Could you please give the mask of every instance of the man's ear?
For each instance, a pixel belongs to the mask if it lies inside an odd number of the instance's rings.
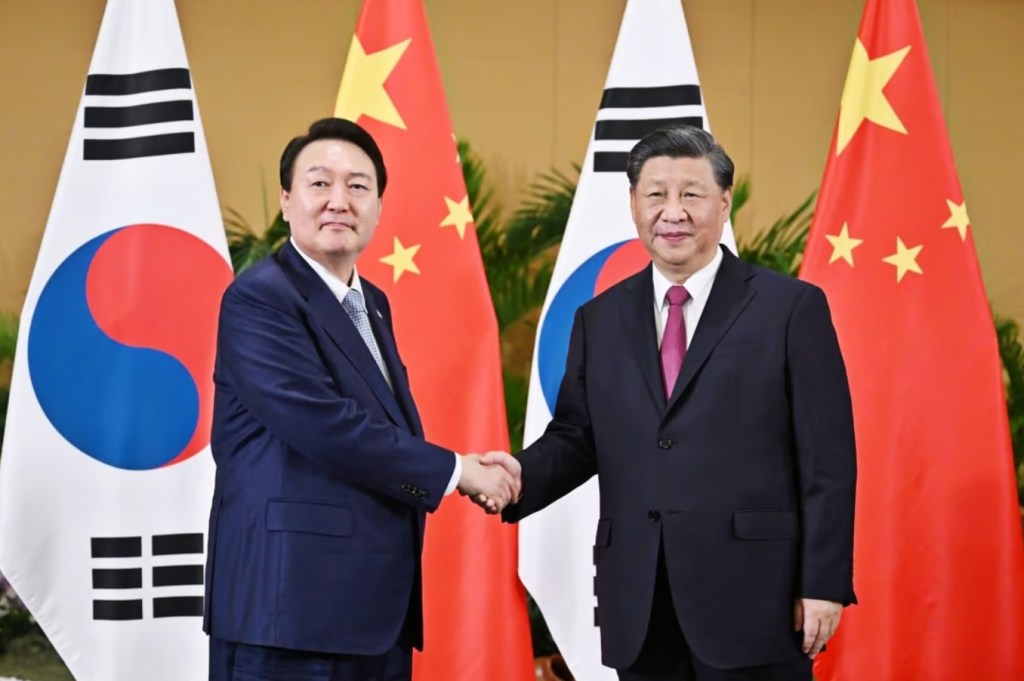
[[[290,194],[288,191],[282,188],[280,194],[280,205],[283,218],[285,222],[289,221],[288,213],[289,215]]]

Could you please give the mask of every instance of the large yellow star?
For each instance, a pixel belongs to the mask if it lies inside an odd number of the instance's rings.
[[[950,212],[950,216],[941,228],[955,228],[959,231],[962,241],[966,241],[967,229],[970,224],[970,220],[967,213],[965,201],[959,204],[947,199],[946,202]]]
[[[829,261],[829,265],[840,259],[846,261],[851,267],[854,266],[853,255],[853,250],[864,242],[862,239],[857,239],[849,237],[848,224],[844,223],[839,235],[833,235],[827,234],[826,239],[833,245],[833,251]]]
[[[919,245],[908,249],[899,237],[897,237],[897,252],[883,259],[884,262],[893,265],[897,268],[897,282],[901,281],[905,274],[909,271],[919,274],[924,274],[917,262],[916,259],[924,245]]]
[[[392,266],[394,270],[393,280],[396,284],[405,272],[412,272],[418,274],[421,273],[414,261],[414,258],[421,246],[419,244],[413,245],[407,248],[403,246],[398,237],[394,237],[394,249],[393,253],[380,259],[380,262]]]
[[[909,52],[909,46],[873,60],[869,58],[866,48],[858,38],[855,44],[841,101],[836,148],[836,155],[841,154],[866,119],[880,126],[905,134],[907,132],[883,91]]]
[[[474,219],[469,209],[468,195],[458,202],[457,202],[446,196],[444,198],[448,208],[449,212],[445,219],[440,223],[440,227],[454,226],[458,231],[460,238],[464,238],[465,231],[468,224],[473,223]]]
[[[384,86],[386,82],[412,40],[408,39],[372,54],[366,53],[358,37],[354,35],[336,101],[335,116],[357,121],[362,114],[404,130],[406,126]]]

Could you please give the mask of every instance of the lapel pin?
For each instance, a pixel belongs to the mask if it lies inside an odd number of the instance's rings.
[[[380,311],[381,310],[376,310],[376,313],[378,317],[382,320],[383,320],[383,316]]]

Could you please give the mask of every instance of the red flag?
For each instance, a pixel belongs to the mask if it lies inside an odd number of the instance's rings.
[[[463,453],[508,449],[497,324],[483,266],[434,49],[421,0],[365,0],[341,80],[335,115],[358,122],[374,136],[384,155],[389,177],[378,232],[358,263],[360,274],[383,288],[390,298],[398,341],[429,440]],[[504,525],[455,494],[428,521],[424,559],[425,651],[414,660],[416,681],[449,681],[487,679],[526,681],[534,676],[525,594],[516,574],[517,556],[516,528]]]
[[[822,286],[828,295],[847,366],[853,395],[859,466],[854,573],[859,605],[846,611],[836,637],[817,664],[817,678],[844,681],[871,679],[1024,679],[1024,556],[999,353],[966,208],[951,151],[914,0],[868,0],[850,65],[801,276]]]

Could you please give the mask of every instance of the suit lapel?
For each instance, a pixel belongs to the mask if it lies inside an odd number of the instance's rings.
[[[668,408],[672,407],[699,371],[724,335],[755,295],[755,290],[746,283],[753,274],[753,269],[724,248],[723,260],[714,281],[709,297],[686,355],[672,394],[668,402]]]
[[[621,306],[622,320],[631,354],[638,366],[643,380],[653,400],[661,407],[665,404],[664,390],[659,361],[657,333],[654,320],[654,297],[652,264],[625,281],[624,293],[629,297],[625,304]]]
[[[377,289],[369,287],[364,279],[364,290],[371,326],[378,343],[378,348],[387,367],[391,380],[394,396],[397,400],[406,419],[406,423],[412,433],[417,436],[423,436],[422,426],[406,376],[406,371],[400,359],[393,331],[381,310],[377,300]]]
[[[294,246],[288,240],[275,256],[278,262],[287,273],[301,295],[307,300],[313,318],[323,327],[339,349],[364,379],[385,410],[396,424],[407,425],[397,401],[364,341],[340,303],[328,287],[295,250]]]

